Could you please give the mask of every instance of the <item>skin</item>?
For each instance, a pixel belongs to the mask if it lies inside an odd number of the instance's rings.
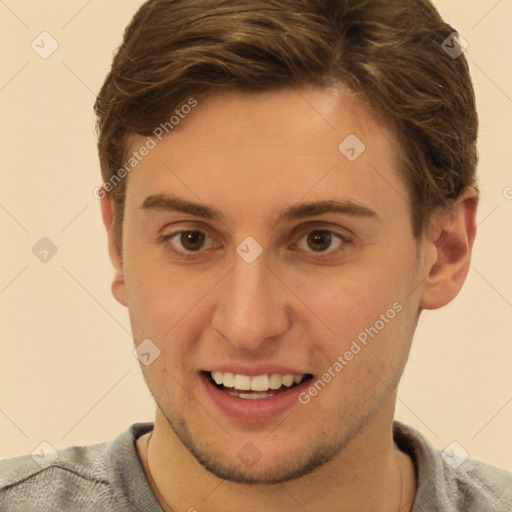
[[[160,357],[141,369],[158,406],[150,444],[146,435],[136,443],[145,472],[149,463],[152,479],[148,479],[164,510],[237,511],[319,510],[382,511],[411,510],[417,486],[412,460],[393,446],[392,428],[397,386],[405,365],[420,311],[442,307],[458,294],[468,271],[475,232],[476,192],[468,187],[448,212],[436,212],[424,237],[414,238],[411,225],[410,194],[398,170],[396,143],[376,114],[341,89],[307,88],[251,95],[219,94],[199,100],[197,107],[129,174],[123,228],[122,258],[116,242],[112,209],[108,196],[102,202],[103,219],[108,232],[110,254],[116,272],[112,288],[116,300],[128,307],[135,345],[148,337],[161,349]],[[403,308],[307,405],[298,404],[271,421],[253,422],[229,419],[215,407],[202,386],[199,372],[216,364],[281,364],[320,377],[348,349],[358,334],[375,323],[396,302]],[[375,211],[375,218],[329,212],[296,220],[277,220],[277,211],[294,204],[329,199],[347,200]],[[148,195],[169,194],[218,208],[225,220],[203,219],[193,215],[141,207]],[[207,235],[204,247],[191,260],[177,257],[171,248],[187,253],[178,236],[164,244],[160,237],[196,229]],[[367,147],[353,163],[342,155],[337,147],[348,134],[355,134]],[[261,245],[263,253],[250,265],[237,254],[236,247],[249,235]],[[316,229],[330,230],[345,239],[334,237],[325,250],[316,251],[308,235]],[[262,456],[250,469],[237,460],[237,452],[250,441]],[[145,137],[133,136],[130,146],[134,150],[144,144]]]

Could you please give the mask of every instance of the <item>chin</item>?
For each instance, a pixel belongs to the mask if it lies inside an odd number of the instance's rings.
[[[296,437],[296,442],[288,436],[285,444],[277,438],[273,444],[266,432],[260,441],[250,442],[251,435],[243,434],[244,440],[237,441],[232,435],[221,447],[213,444],[211,439],[191,428],[189,422],[179,415],[172,418],[160,409],[168,424],[180,442],[202,467],[215,476],[223,480],[248,485],[275,485],[299,479],[325,465],[341,452],[352,436],[340,434],[340,430],[332,429],[330,433],[324,430],[314,436],[307,433]],[[317,439],[313,443],[310,439]],[[256,438],[256,433],[252,438]]]

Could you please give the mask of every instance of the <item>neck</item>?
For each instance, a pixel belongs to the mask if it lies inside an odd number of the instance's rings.
[[[382,408],[372,421],[351,440],[340,453],[327,463],[304,477],[277,485],[247,485],[225,481],[213,475],[197,462],[176,436],[158,409],[153,432],[138,440],[137,446],[147,476],[154,493],[164,511],[191,510],[196,509],[202,512],[234,512],[240,510],[241,504],[246,512],[265,510],[269,512],[288,510],[329,510],[336,503],[336,510],[349,512],[375,510],[382,512],[406,512],[411,510],[416,490],[414,467],[409,457],[394,448],[392,433],[392,418],[385,424],[379,416],[383,414],[389,416]]]

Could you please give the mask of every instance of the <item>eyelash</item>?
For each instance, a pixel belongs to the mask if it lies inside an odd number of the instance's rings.
[[[201,249],[198,251],[183,252],[175,249],[172,245],[171,240],[176,237],[185,233],[201,233],[205,235],[209,238],[207,234],[200,230],[189,229],[178,231],[159,237],[158,241],[172,252],[178,257],[184,259],[196,259],[200,257],[204,254],[205,250]],[[300,237],[299,241],[309,234],[316,232],[325,232],[331,234],[333,239],[337,239],[342,242],[341,247],[333,251],[313,252],[315,251],[305,251],[311,254],[311,257],[316,259],[339,254],[344,252],[353,242],[348,238],[329,229],[318,228],[303,232]]]

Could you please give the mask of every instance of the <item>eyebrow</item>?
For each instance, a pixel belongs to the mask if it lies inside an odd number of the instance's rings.
[[[158,194],[147,197],[142,204],[141,208],[145,210],[155,210],[184,213],[208,219],[224,219],[224,216],[221,211],[214,207],[208,206],[190,201],[171,195]]]
[[[329,213],[337,213],[357,217],[379,219],[378,213],[368,207],[349,200],[329,199],[319,201],[300,203],[287,207],[283,207],[277,211],[276,222],[285,221],[298,220],[309,217]],[[157,194],[146,197],[140,209],[183,213],[207,219],[225,221],[226,217],[218,208],[186,200],[174,195],[161,194]]]
[[[348,200],[329,199],[320,201],[296,204],[289,207],[281,209],[278,218],[280,220],[296,220],[327,213],[338,213],[356,217],[362,217],[378,219],[377,213],[368,207],[353,202]]]

